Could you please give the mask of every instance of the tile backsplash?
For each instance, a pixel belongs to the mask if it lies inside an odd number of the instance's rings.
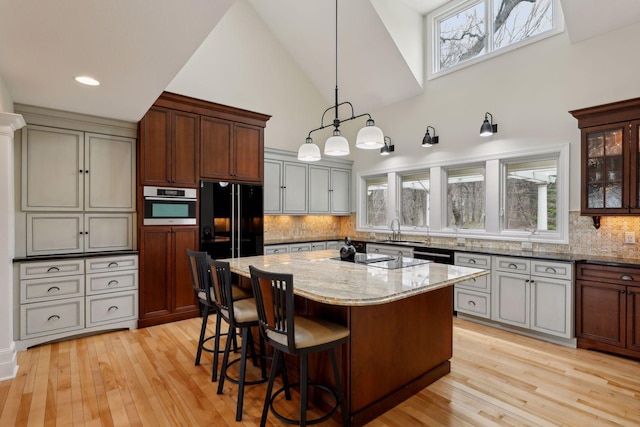
[[[592,217],[582,216],[577,212],[570,212],[569,221],[569,244],[543,244],[533,243],[533,250],[541,252],[583,254],[618,257],[630,259],[640,259],[640,216],[602,216],[600,229],[594,229]],[[350,236],[355,239],[368,240],[385,239],[389,237],[389,233],[356,233],[356,218],[353,214],[349,216],[265,216],[265,244],[293,241],[310,240],[326,240],[338,237]],[[465,239],[464,247],[505,250],[522,250],[521,242],[481,239]],[[431,237],[430,242],[439,245],[456,245],[454,238]],[[634,232],[636,244],[625,244],[625,232]],[[425,236],[402,235],[408,240],[424,240]]]

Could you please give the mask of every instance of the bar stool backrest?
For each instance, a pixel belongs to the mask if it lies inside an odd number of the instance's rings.
[[[211,282],[209,274],[208,258],[208,254],[205,252],[192,251],[187,248],[187,253],[192,281],[194,291],[201,302],[209,307],[215,307],[215,303],[212,298],[211,289]]]
[[[232,325],[236,324],[234,316],[230,264],[222,261],[209,260],[211,280],[213,287],[214,298],[221,315]]]
[[[250,265],[250,271],[253,291],[257,309],[260,327],[264,337],[272,346],[292,354],[296,353],[295,341],[294,308],[293,275],[289,274],[267,272]]]

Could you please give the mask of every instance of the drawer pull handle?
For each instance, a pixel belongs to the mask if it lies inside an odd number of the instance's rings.
[[[545,272],[550,273],[557,274],[557,272],[555,268],[551,267],[547,267],[545,270]]]
[[[50,287],[47,291],[47,293],[51,293],[54,292],[56,293],[60,291],[60,288],[56,286],[52,286],[54,287]]]
[[[625,294],[626,291],[624,290],[619,290],[620,295],[621,294]]]
[[[472,282],[476,283],[474,282],[476,282],[476,278],[472,278],[471,281]]]
[[[60,319],[60,316],[58,315],[54,315],[50,316],[47,320],[48,321],[55,321]]]
[[[470,300],[469,302],[468,300],[468,305],[472,307],[475,307],[476,305],[476,303],[475,302]]]
[[[274,248],[273,253],[278,253],[279,251],[279,249],[275,249]]]
[[[624,281],[632,281],[634,280],[632,276],[630,275],[624,275],[620,276],[620,279]]]
[[[112,306],[110,307],[109,307],[107,311],[110,313],[119,310],[119,307],[117,306]]]
[[[112,280],[108,282],[107,286],[117,285],[120,283],[116,280]]]
[[[474,259],[469,259],[469,263],[472,264],[476,264],[476,260]]]
[[[59,268],[54,266],[55,267],[51,267],[46,271],[49,272],[59,272],[60,270]]]
[[[108,268],[113,267],[117,267],[119,266],[117,262],[111,262],[108,264]]]
[[[517,265],[513,263],[509,263],[508,267],[510,268],[517,269],[518,267]]]

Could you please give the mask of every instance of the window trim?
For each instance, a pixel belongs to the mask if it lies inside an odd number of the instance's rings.
[[[456,13],[479,3],[485,3],[485,14],[488,16],[492,14],[492,2],[497,0],[458,0],[446,4],[426,15],[427,30],[425,33],[427,38],[425,42],[427,47],[427,80],[431,80],[468,67],[548,38],[564,32],[564,18],[561,6],[560,0],[552,0],[554,11],[552,28],[547,31],[493,51],[493,38],[490,39],[486,47],[487,52],[443,70],[439,69],[439,59],[440,49],[438,41],[438,23]],[[486,25],[487,32],[493,34],[493,21],[489,19]]]
[[[356,231],[374,233],[391,233],[390,228],[381,226],[371,227],[366,226],[366,178],[387,175],[388,182],[387,219],[393,219],[398,205],[398,176],[407,174],[426,172],[430,173],[431,203],[429,215],[429,228],[425,230],[417,230],[412,227],[401,227],[401,231],[406,234],[454,238],[463,238],[511,241],[523,241],[539,243],[568,244],[570,172],[570,143],[564,143],[537,148],[520,150],[446,161],[430,162],[391,168],[357,172],[357,192]],[[543,157],[556,154],[558,163],[557,230],[533,235],[529,232],[516,230],[503,230],[499,211],[503,206],[501,200],[504,189],[502,168],[505,161],[514,162],[521,158]],[[454,230],[446,227],[446,218],[442,215],[446,207],[446,169],[459,168],[485,162],[485,230]],[[490,191],[495,187],[499,191]]]

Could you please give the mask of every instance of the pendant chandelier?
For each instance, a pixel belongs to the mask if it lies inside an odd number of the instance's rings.
[[[356,147],[362,149],[379,149],[384,146],[384,135],[381,129],[375,126],[375,123],[370,114],[366,113],[355,116],[353,106],[349,101],[339,102],[338,93],[338,0],[335,1],[335,33],[336,31],[335,42],[336,46],[335,71],[336,84],[335,89],[335,105],[326,109],[322,115],[321,126],[310,131],[306,139],[305,143],[301,145],[298,151],[298,159],[302,161],[318,161],[321,157],[319,147],[313,141],[311,137],[312,133],[326,128],[330,126],[334,127],[333,135],[327,139],[324,149],[324,154],[331,156],[342,156],[350,154],[349,143],[345,137],[341,136],[339,126],[344,122],[367,116],[368,118],[364,127],[358,133],[356,139]],[[343,119],[339,119],[339,106],[348,105],[351,110],[351,116]],[[333,122],[325,125],[325,116],[330,110],[334,110],[334,117]]]

